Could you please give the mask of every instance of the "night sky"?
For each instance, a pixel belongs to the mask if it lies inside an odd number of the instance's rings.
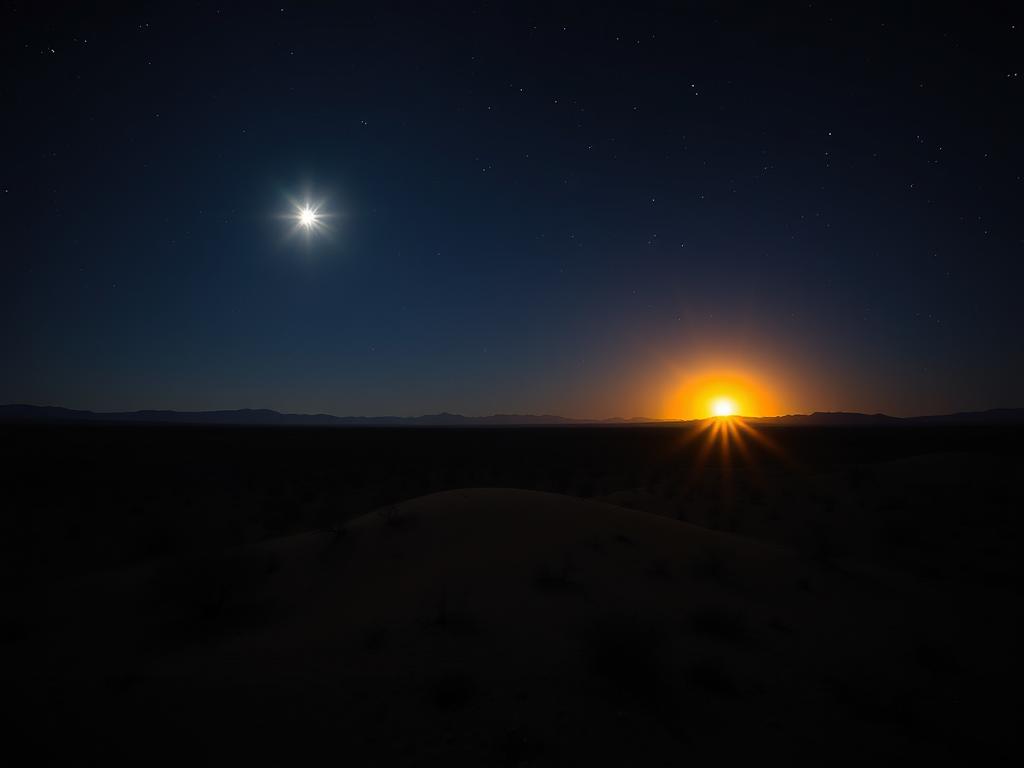
[[[0,400],[102,410],[259,408],[352,415],[551,413],[581,417],[702,415],[685,392],[695,378],[738,381],[744,413],[759,414],[846,409],[906,415],[1024,405],[1024,148],[1024,22],[1018,9],[963,4],[957,12],[896,4],[705,4],[536,6],[501,4],[206,5],[183,2],[118,13],[14,3],[3,9],[3,159],[0,165],[0,351]],[[296,232],[294,202],[320,205],[322,229]]]

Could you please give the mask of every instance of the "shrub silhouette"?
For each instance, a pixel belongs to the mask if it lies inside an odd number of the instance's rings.
[[[746,633],[746,626],[742,616],[719,607],[710,605],[698,608],[690,616],[690,625],[695,632],[718,639],[734,642],[743,639]]]
[[[584,656],[589,673],[601,684],[604,693],[617,702],[644,706],[662,704],[668,697],[667,672],[664,660],[665,640],[664,633],[657,627],[644,622],[633,616],[612,615],[595,622],[590,628],[584,642]]]

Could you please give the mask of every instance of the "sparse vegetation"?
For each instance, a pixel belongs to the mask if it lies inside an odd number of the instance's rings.
[[[746,623],[741,615],[734,611],[718,606],[706,605],[698,608],[691,613],[689,621],[690,626],[694,632],[728,642],[737,642],[745,639],[747,631]]]
[[[410,521],[410,517],[402,511],[398,505],[388,505],[379,509],[378,513],[384,521],[385,525],[391,528],[396,528],[407,525]]]
[[[479,696],[479,686],[475,679],[467,673],[461,672],[450,672],[435,680],[430,688],[430,697],[435,707],[440,710],[448,712],[458,711],[467,708]]]
[[[687,681],[694,687],[718,697],[733,698],[739,695],[739,688],[732,675],[718,659],[705,659],[690,666],[687,672]]]
[[[387,646],[389,639],[389,634],[386,628],[379,626],[374,626],[367,631],[364,638],[364,646],[367,651],[371,653],[376,653],[381,651]]]
[[[533,737],[523,728],[513,728],[506,732],[497,745],[497,753],[515,765],[526,765],[542,755],[544,751],[543,745],[540,741]]]
[[[466,611],[452,610],[449,605],[446,597],[442,595],[436,603],[434,613],[421,623],[425,626],[455,635],[473,635],[479,631],[479,623],[475,616]]]
[[[660,580],[668,580],[672,578],[671,564],[667,559],[659,558],[652,561],[649,569],[649,573],[652,578]]]
[[[665,655],[667,638],[663,630],[650,624],[639,616],[621,615],[609,615],[595,622],[589,629],[584,641],[584,656],[588,670],[601,684],[601,690],[620,704],[648,706],[663,704],[669,695],[668,676]]]
[[[690,570],[692,575],[695,579],[708,581],[722,585],[726,585],[730,583],[728,572],[724,558],[717,549],[705,549],[701,556],[692,561]]]
[[[565,558],[559,567],[553,568],[545,564],[540,567],[535,576],[535,584],[538,589],[545,592],[560,592],[579,591],[582,586],[570,577],[573,570],[571,559]]]

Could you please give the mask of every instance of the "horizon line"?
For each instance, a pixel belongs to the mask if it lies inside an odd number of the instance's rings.
[[[740,414],[669,418],[659,418],[643,416],[571,417],[553,413],[495,413],[471,415],[448,411],[405,416],[389,414],[357,415],[337,415],[325,412],[307,413],[277,410],[270,408],[223,408],[199,410],[187,410],[171,408],[145,408],[130,410],[101,410],[69,408],[65,406],[24,403],[0,404],[0,416],[12,410],[22,409],[36,411],[61,412],[70,417],[77,415],[100,417],[125,417],[153,415],[208,417],[222,415],[262,414],[271,417],[306,419],[328,419],[336,421],[417,421],[446,418],[459,420],[478,421],[499,419],[506,421],[520,419],[536,422],[543,420],[583,424],[622,423],[673,424],[704,421],[721,418],[732,418],[769,421],[778,419],[824,417],[898,420],[933,419],[988,415],[1019,412],[1024,413],[1024,408],[996,407],[979,410],[919,414],[911,416],[894,416],[883,412],[839,411],[813,411],[809,413],[787,413],[768,416],[749,416]]]

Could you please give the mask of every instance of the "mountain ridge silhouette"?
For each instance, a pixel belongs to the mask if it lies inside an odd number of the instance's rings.
[[[262,426],[584,426],[676,425],[701,422],[707,419],[673,420],[639,417],[615,417],[603,419],[579,419],[550,414],[494,414],[483,416],[470,416],[446,412],[416,416],[337,416],[325,413],[311,414],[285,413],[270,409],[243,409],[200,411],[187,411],[148,409],[133,411],[102,412],[25,404],[0,405],[0,423],[111,423]],[[770,417],[742,417],[747,421],[767,426],[878,426],[923,425],[987,425],[1024,424],[1024,408],[998,408],[987,410],[907,417],[897,417],[879,413],[869,414],[854,412],[814,412],[810,414],[792,414]]]

